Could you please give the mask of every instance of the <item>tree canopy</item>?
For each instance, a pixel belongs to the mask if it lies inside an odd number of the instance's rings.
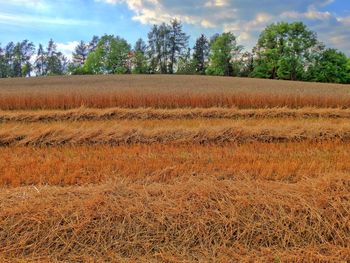
[[[206,71],[207,75],[228,76],[233,76],[234,73],[233,60],[238,57],[238,55],[241,51],[243,47],[238,45],[236,36],[229,32],[230,33],[224,33],[216,37],[214,41],[210,45],[209,65]]]
[[[253,76],[267,78],[276,79],[297,80],[302,78],[305,70],[305,65],[310,62],[312,51],[318,48],[320,44],[317,40],[316,34],[308,29],[303,23],[299,22],[291,23],[282,22],[268,26],[261,34],[256,45],[256,58],[254,67]]]
[[[350,59],[343,53],[333,48],[328,48],[318,40],[317,35],[301,22],[281,22],[268,25],[261,33],[252,51],[245,50],[238,42],[238,37],[231,32],[217,33],[210,37],[201,34],[195,41],[193,48],[189,47],[189,36],[184,31],[181,21],[174,19],[169,22],[153,26],[149,32],[146,40],[138,39],[132,47],[123,37],[113,35],[95,36],[89,41],[80,41],[75,48],[70,62],[58,49],[55,42],[51,39],[45,48],[41,43],[36,50],[34,44],[28,40],[17,42],[10,42],[4,46],[0,46],[0,78],[73,74],[77,75],[86,74],[201,74],[223,76],[232,76],[292,80],[338,83],[350,83]]]

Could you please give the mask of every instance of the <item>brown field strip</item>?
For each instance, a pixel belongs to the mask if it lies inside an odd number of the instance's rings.
[[[113,94],[101,94],[97,93],[93,94],[62,93],[54,94],[49,93],[48,95],[38,94],[0,95],[0,110],[23,110],[72,109],[81,107],[96,108],[109,108],[113,107],[128,108],[156,108],[165,109],[188,108],[210,108],[214,107],[251,109],[285,107],[294,108],[310,107],[325,108],[350,108],[350,95],[339,97],[332,95],[316,95],[282,94],[238,93],[232,94],[218,93],[196,94],[194,93],[180,94],[175,91],[175,94],[142,94],[135,93]]]
[[[2,148],[0,155],[0,187],[14,187],[32,185],[51,185],[68,186],[106,183],[108,180],[123,179],[145,184],[156,183],[174,183],[180,178],[190,178],[202,175],[208,175],[223,179],[229,179],[234,181],[247,180],[263,180],[296,183],[306,178],[317,178],[339,174],[350,174],[350,144],[337,142],[312,143],[307,142],[299,143],[284,143],[274,144],[256,143],[240,145],[199,145],[195,144],[183,145],[165,145],[161,144],[124,146],[115,147],[105,146],[52,147],[48,148],[16,147]]]
[[[350,89],[348,85],[305,82],[244,78],[201,76],[159,75],[96,75],[94,76],[62,76],[27,78],[0,79],[0,93],[3,95],[19,95],[24,93],[29,94],[65,94],[69,93],[84,94],[105,94],[133,92],[139,94],[174,94],[178,93],[183,94],[193,93],[198,95],[215,93],[228,94],[232,93],[275,94],[326,95],[334,95],[338,97],[345,96],[350,96]]]
[[[260,109],[215,108],[175,109],[160,109],[146,108],[132,109],[122,108],[94,109],[81,107],[81,108],[70,110],[56,110],[46,111],[42,110],[36,111],[0,111],[0,122],[40,122],[75,121],[95,121],[118,120],[166,120],[201,119],[265,119],[282,118],[317,119],[321,118],[338,119],[350,119],[350,109],[314,108],[306,108],[296,109],[282,108]]]
[[[350,185],[348,175],[334,175],[310,180],[306,179],[294,184],[256,180],[233,180],[229,178],[219,178],[209,175],[187,177],[181,177],[169,184],[162,181],[158,183],[132,182],[128,180],[115,180],[107,184],[88,187],[33,187],[5,190],[0,193],[0,255],[4,258],[38,258],[50,255],[50,260],[73,261],[138,261],[144,259],[145,262],[154,261],[168,262],[212,260],[218,262],[240,261],[262,259],[269,261],[281,260],[295,262],[346,262],[350,260],[350,238],[349,233],[350,201]]]
[[[280,121],[275,124],[268,125],[265,123],[253,122],[241,126],[239,122],[225,125],[219,122],[213,126],[203,123],[189,122],[175,126],[176,123],[169,122],[167,126],[161,127],[156,126],[157,122],[153,122],[141,124],[124,122],[124,124],[102,123],[97,122],[93,125],[83,125],[75,123],[64,123],[53,123],[56,125],[41,124],[19,125],[9,124],[0,126],[0,146],[38,146],[87,145],[109,145],[113,146],[120,145],[164,143],[189,144],[193,143],[198,144],[215,144],[236,143],[240,144],[244,143],[261,142],[269,143],[276,142],[297,142],[306,141],[317,142],[335,140],[346,142],[350,141],[350,123],[344,122],[339,124],[330,122],[298,123]]]
[[[192,76],[89,76],[75,77],[56,77],[24,79],[12,79],[0,80],[0,110],[57,109],[71,109],[83,106],[93,108],[109,108],[113,107],[130,108],[150,107],[157,108],[199,108],[222,107],[253,108],[265,108],[284,107],[295,108],[308,107],[331,108],[350,108],[350,90],[349,85],[341,85],[297,82],[251,79]]]

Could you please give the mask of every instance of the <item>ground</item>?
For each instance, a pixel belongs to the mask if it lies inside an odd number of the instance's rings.
[[[102,76],[54,77],[0,80],[0,260],[6,262],[83,262],[87,261],[150,262],[350,262],[350,86],[342,85],[249,79],[190,76],[156,76]]]

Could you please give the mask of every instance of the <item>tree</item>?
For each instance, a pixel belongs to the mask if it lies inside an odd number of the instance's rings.
[[[104,61],[104,50],[101,48],[96,48],[95,51],[91,52],[88,56],[84,66],[84,71],[88,74],[102,74],[107,73],[105,68]]]
[[[3,74],[7,77],[14,77],[14,72],[13,68],[14,60],[14,51],[15,45],[13,42],[9,42],[5,47],[4,51],[5,61],[5,74]]]
[[[170,51],[169,50],[169,38],[170,28],[167,24],[163,23],[160,26],[154,25],[148,35],[148,55],[150,63],[150,73],[155,73],[168,74],[168,64]]]
[[[99,41],[94,51],[89,54],[85,63],[84,68],[87,73],[96,74],[121,74],[130,73],[129,59],[130,51],[130,46],[127,41],[119,37],[115,37],[112,35],[104,35]]]
[[[72,55],[73,57],[73,63],[77,66],[83,66],[85,62],[89,52],[89,46],[85,44],[85,42],[84,41],[80,41],[80,43],[76,46],[75,50]]]
[[[248,52],[244,52],[246,53],[243,53],[239,60],[237,61],[236,68],[237,66],[236,71],[238,72],[238,76],[243,77],[250,77],[254,69],[254,57],[253,53]]]
[[[202,34],[196,41],[196,43],[193,49],[194,51],[193,55],[193,59],[195,66],[195,72],[201,74],[205,74],[206,68],[206,64],[208,59],[209,53],[209,42],[205,35]]]
[[[350,58],[348,58],[347,65],[347,83],[350,83]]]
[[[310,59],[313,51],[315,49],[319,46],[319,42],[317,40],[316,34],[308,29],[302,22],[289,23],[281,22],[282,23],[273,24],[267,27],[260,36],[256,48],[256,52],[257,58],[255,59],[253,76],[258,77],[275,79],[300,80],[304,74],[304,68]]]
[[[47,74],[50,75],[62,75],[64,74],[66,69],[67,61],[63,54],[62,53],[57,51],[57,47],[54,41],[51,39],[48,44],[46,55],[47,70]]]
[[[100,39],[98,36],[93,36],[92,40],[89,42],[88,47],[89,52],[88,53],[95,51],[95,50]]]
[[[130,60],[130,54],[131,48],[127,41],[119,37],[117,37],[111,40],[109,52],[107,56],[107,68],[109,72],[116,74],[122,74],[129,73],[131,72],[129,58]]]
[[[170,59],[169,63],[168,68],[169,73],[172,74],[174,73],[174,68],[179,58],[183,55],[183,51],[187,49],[188,45],[189,36],[185,35],[187,34],[183,32],[181,22],[176,19],[175,19],[170,22],[169,31],[168,33],[169,35],[168,39],[169,43],[169,51]]]
[[[159,30],[157,25],[154,25],[151,30],[148,34],[148,50],[147,52],[150,64],[149,65],[149,72],[152,73],[156,73],[159,71],[159,67],[161,59],[161,54],[160,37]]]
[[[345,54],[335,49],[327,49],[320,53],[315,62],[308,70],[309,80],[318,82],[339,83],[349,83],[349,72],[348,59]]]
[[[184,33],[182,29],[182,23],[175,19],[168,24],[162,23],[160,26],[154,25],[148,35],[148,52],[147,52],[149,60],[149,73],[174,74],[179,59],[187,49],[189,36]]]
[[[14,77],[19,77],[30,76],[30,75],[32,68],[30,61],[31,57],[34,53],[35,49],[34,44],[28,41],[29,40],[25,40],[21,42],[19,42],[14,46],[12,56],[12,72]]]
[[[196,68],[197,64],[195,60],[193,59],[191,59],[191,51],[189,47],[187,53],[183,56],[179,58],[179,60],[177,74],[188,75],[192,75],[196,74]]]
[[[1,43],[0,46],[0,78],[5,78],[7,77],[6,73],[7,69],[7,66],[5,57],[5,53],[1,46]]]
[[[86,74],[84,67],[83,67],[86,61],[88,55],[90,51],[90,45],[85,43],[84,41],[80,41],[80,43],[76,46],[75,50],[72,55],[73,59],[73,61],[68,64],[67,70],[70,74],[75,75],[82,75]]]
[[[209,62],[209,66],[206,71],[207,75],[229,76],[233,76],[234,71],[233,70],[233,60],[237,58],[238,54],[242,51],[242,46],[238,46],[236,38],[232,33],[224,33],[217,37],[211,45],[210,50]]]
[[[37,76],[43,76],[47,74],[47,55],[41,43],[39,46],[37,53],[36,59],[34,64],[34,68]]]
[[[167,24],[164,23],[159,26],[158,33],[158,39],[159,43],[158,44],[160,48],[160,53],[159,55],[160,59],[160,63],[159,67],[160,69],[160,73],[165,74],[169,73],[168,70],[168,64],[170,52],[169,49],[169,34],[171,29],[170,28]]]
[[[1,74],[6,77],[19,77],[30,76],[32,70],[32,66],[30,60],[35,51],[34,43],[27,41],[29,40],[25,40],[16,44],[12,42],[8,43],[3,52],[3,70]]]
[[[145,42],[144,42],[142,38],[139,38],[136,42],[134,47],[134,51],[136,52],[140,52],[144,54],[147,52],[147,46]]]
[[[144,41],[140,38],[141,39],[138,39],[135,45],[133,52],[133,66],[132,73],[137,74],[146,74],[148,71],[148,66],[146,54],[147,47]]]

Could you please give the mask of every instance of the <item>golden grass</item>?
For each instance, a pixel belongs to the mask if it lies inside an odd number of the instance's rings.
[[[317,178],[334,174],[350,174],[350,144],[337,142],[315,143],[304,142],[300,143],[288,143],[274,144],[256,143],[240,145],[207,145],[203,146],[194,144],[188,145],[165,145],[161,144],[124,146],[115,147],[105,146],[94,147],[90,146],[42,148],[20,147],[1,148],[0,169],[0,187],[15,187],[33,185],[52,185],[67,186],[95,184],[100,184],[116,178],[123,179],[129,179],[141,183],[173,183],[181,177],[188,178],[198,175],[208,175],[218,178],[236,180],[265,180],[294,183],[298,182],[306,178]]]
[[[266,119],[281,118],[318,119],[322,118],[337,119],[350,119],[350,109],[312,108],[291,109],[287,108],[255,109],[220,108],[170,109],[140,108],[136,109],[119,108],[95,109],[82,107],[70,110],[12,111],[0,111],[0,122],[35,122],[80,121],[96,121],[119,120],[175,120],[208,119]]]
[[[348,175],[333,175],[313,179],[306,179],[294,184],[257,180],[235,180],[228,178],[219,178],[209,175],[186,177],[180,177],[172,183],[168,184],[162,181],[150,183],[136,182],[131,179],[116,180],[98,186],[84,187],[37,187],[21,188],[2,191],[0,195],[0,244],[0,253],[3,258],[27,258],[32,259],[49,256],[50,261],[56,260],[67,261],[139,261],[178,262],[209,261],[224,262],[263,259],[268,260],[320,262],[345,262],[350,260],[349,214],[350,210],[350,187]]]
[[[33,78],[28,80],[18,79],[12,79],[0,80],[0,109],[4,110],[51,109],[69,109],[83,106],[97,108],[107,108],[112,107],[133,108],[148,107],[159,108],[181,108],[185,107],[196,108],[225,107],[251,108],[282,107],[298,108],[303,107],[338,107],[350,108],[350,89],[348,85],[341,85],[249,79],[194,76],[90,76],[88,77],[63,77]]]
[[[51,146],[74,145],[122,145],[162,143],[189,144],[193,143],[198,144],[217,144],[236,143],[240,144],[244,143],[261,142],[269,143],[276,142],[299,142],[304,141],[317,142],[335,140],[346,142],[350,141],[350,124],[346,121],[337,120],[335,121],[320,121],[312,123],[275,120],[277,124],[270,124],[264,123],[264,120],[254,120],[249,123],[239,122],[235,122],[225,125],[225,120],[219,120],[211,126],[210,123],[191,121],[179,121],[180,125],[176,125],[176,122],[169,122],[167,126],[159,127],[156,121],[151,121],[138,124],[131,121],[125,121],[120,124],[95,122],[93,126],[91,123],[84,125],[73,123],[67,123],[64,125],[61,123],[47,124],[43,123],[35,123],[27,125],[3,124],[0,131],[0,146]]]
[[[350,86],[248,79],[189,76],[80,76],[0,80],[0,188],[0,262],[350,262],[350,110]]]
[[[206,108],[219,107],[230,108],[235,107],[243,109],[252,108],[269,108],[282,107],[297,108],[308,107],[331,108],[350,108],[350,96],[340,97],[329,95],[309,95],[287,94],[249,94],[245,93],[227,94],[206,94],[200,95],[191,93],[185,94],[139,94],[134,91],[130,93],[118,94],[93,94],[89,95],[71,94],[63,94],[35,95],[31,94],[13,95],[5,95],[0,97],[0,110],[30,110],[45,109],[71,109],[83,106],[94,108],[108,108],[112,107],[133,108],[146,108],[150,107],[157,108],[173,109],[178,108]]]

